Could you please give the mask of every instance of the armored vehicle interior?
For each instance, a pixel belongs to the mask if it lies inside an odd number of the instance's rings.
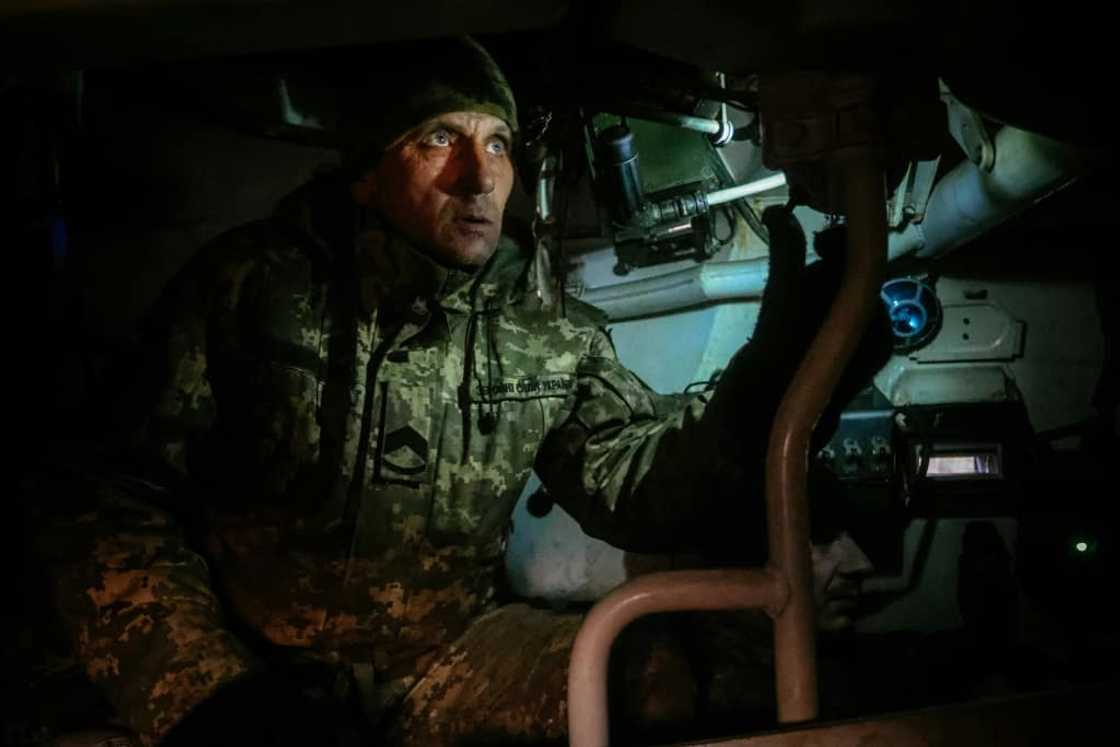
[[[765,708],[726,723],[698,721],[682,732],[649,736],[649,743],[778,744],[1034,744],[1107,733],[1106,706],[1116,694],[1120,639],[1111,603],[1117,569],[1118,303],[1110,274],[1117,206],[1110,28],[1095,8],[1006,2],[688,3],[649,0],[402,3],[160,0],[13,0],[0,5],[0,98],[11,312],[16,337],[13,454],[17,472],[96,433],[136,361],[139,324],[166,283],[203,243],[230,227],[267,215],[276,201],[337,159],[337,75],[359,69],[371,48],[468,32],[483,42],[510,76],[521,113],[518,176],[505,230],[548,255],[556,287],[604,312],[620,359],[660,394],[709,390],[757,320],[770,249],[762,212],[791,202],[812,248],[815,233],[841,222],[882,256],[872,295],[890,314],[894,349],[889,361],[845,407],[831,440],[808,460],[834,478],[827,499],[866,562],[850,573],[860,592],[843,609],[843,623],[817,636],[814,682],[820,696],[806,711]],[[691,556],[631,554],[589,537],[533,480],[514,512],[506,555],[511,593],[558,608],[583,609],[650,574],[696,568]],[[17,519],[5,538],[19,603],[9,607],[7,702],[17,708],[33,685],[22,657],[55,646],[44,629],[27,625],[44,597],[38,571],[26,562]],[[840,153],[872,153],[886,188],[872,229],[857,228]],[[572,731],[573,745],[597,741]]]

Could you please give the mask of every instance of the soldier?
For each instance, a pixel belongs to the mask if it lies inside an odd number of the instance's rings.
[[[500,232],[514,176],[511,154],[519,125],[511,89],[488,53],[470,39],[422,45],[389,77],[377,118],[352,116],[343,171],[309,184],[282,202],[273,217],[233,230],[202,250],[162,299],[150,366],[137,377],[140,408],[124,458],[113,468],[56,482],[40,508],[39,550],[54,579],[54,597],[84,670],[142,744],[418,744],[563,739],[566,663],[580,618],[504,601],[498,594],[507,519],[534,466],[559,502],[591,533],[629,549],[654,552],[689,536],[729,548],[742,540],[712,513],[737,506],[742,520],[761,526],[761,461],[773,412],[830,293],[805,294],[816,306],[798,303],[805,240],[787,211],[766,215],[776,252],[755,337],[735,358],[714,393],[679,401],[660,398],[618,363],[597,311],[570,299],[564,313],[541,302],[530,286],[530,256]],[[759,505],[741,505],[753,484]]]

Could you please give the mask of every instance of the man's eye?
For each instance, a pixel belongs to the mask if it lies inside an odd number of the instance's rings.
[[[505,155],[508,149],[507,143],[499,139],[494,139],[487,146],[490,153],[494,155]]]
[[[450,145],[451,141],[450,133],[442,129],[438,129],[426,135],[423,142],[428,145],[442,147]]]

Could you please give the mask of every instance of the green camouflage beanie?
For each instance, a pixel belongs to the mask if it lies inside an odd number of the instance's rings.
[[[504,120],[515,133],[518,129],[516,107],[512,89],[496,63],[483,47],[468,36],[384,47],[375,63],[362,72],[362,79],[345,91],[339,127],[344,170],[356,176],[376,165],[384,151],[405,133],[429,118],[455,111],[469,111],[490,114]]]

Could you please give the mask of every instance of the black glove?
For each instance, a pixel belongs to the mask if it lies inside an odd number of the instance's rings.
[[[768,229],[770,249],[770,267],[755,327],[750,340],[739,349],[721,376],[712,399],[712,411],[721,414],[721,440],[736,444],[736,451],[755,445],[764,450],[774,412],[794,370],[804,353],[806,343],[794,333],[800,328],[795,324],[800,315],[806,244],[805,236],[791,209],[783,206],[770,206],[760,216]]]
[[[324,747],[357,747],[371,744],[368,726],[355,705],[340,702],[328,696],[313,697],[290,674],[268,670],[245,676],[221,687],[207,700],[195,707],[160,743],[165,747],[246,747],[250,745],[265,747],[304,747],[309,744]]]
[[[805,267],[806,238],[790,208],[772,205],[761,214],[770,238],[770,270],[753,336],[733,357],[711,396],[705,417],[714,419],[716,441],[710,452],[734,455],[719,462],[713,469],[741,471],[736,480],[722,480],[718,484],[732,490],[762,492],[765,458],[773,421],[781,400],[800,363],[826,317],[842,281],[847,228],[840,224],[816,234],[814,247],[823,260]],[[841,410],[887,361],[892,350],[889,320],[883,304],[879,304],[868,328],[839,381],[837,389],[814,430],[812,450],[820,449],[835,430]],[[750,525],[750,516],[741,521],[729,520],[721,523],[734,529],[734,536],[709,543],[733,547],[744,544],[741,527]],[[732,505],[737,495],[717,496],[714,502]],[[708,526],[709,537],[720,531]]]
[[[822,261],[838,268],[842,267],[845,258],[847,237],[845,224],[835,224],[824,229],[814,235],[813,245],[815,251]]]
[[[838,428],[841,411],[861,390],[870,384],[876,372],[886,365],[893,351],[893,339],[888,312],[884,304],[877,302],[863,335],[840,379],[829,404],[821,416],[815,429],[811,448],[815,451],[825,445]],[[814,238],[814,249],[822,260],[806,268],[803,292],[805,297],[799,322],[799,336],[807,345],[822,324],[841,283],[847,248],[847,230],[845,224],[837,224],[817,233]]]

